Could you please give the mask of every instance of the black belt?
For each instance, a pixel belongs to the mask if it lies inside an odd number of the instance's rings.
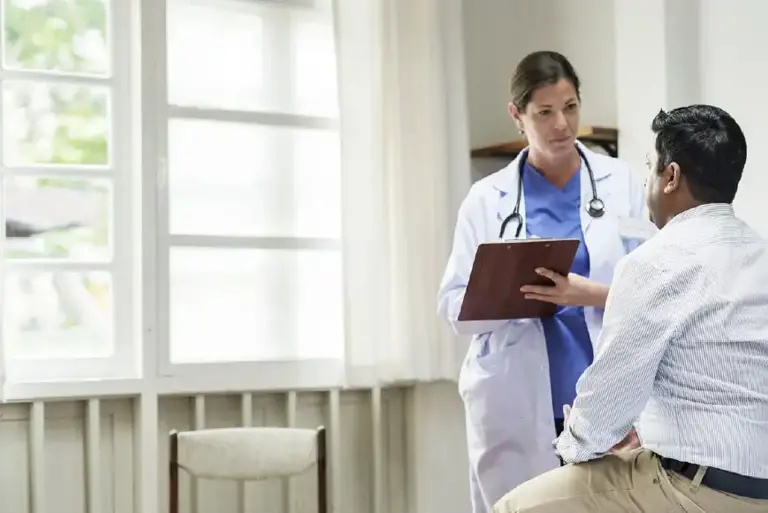
[[[768,500],[768,479],[753,478],[710,467],[706,472],[701,482],[702,485],[715,490],[745,498],[764,500]],[[672,471],[682,475],[689,479],[693,480],[700,466],[668,458],[661,457],[661,464],[664,469]]]

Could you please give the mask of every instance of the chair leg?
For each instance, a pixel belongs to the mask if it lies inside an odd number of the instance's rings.
[[[169,439],[170,454],[169,463],[169,513],[179,513],[179,483],[178,476],[179,472],[178,461],[178,433],[175,431],[171,431]]]
[[[318,513],[328,513],[328,489],[327,466],[327,456],[326,431],[324,427],[319,427],[317,433],[317,459],[318,489]]]

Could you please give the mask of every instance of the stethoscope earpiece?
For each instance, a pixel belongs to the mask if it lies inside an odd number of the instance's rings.
[[[503,220],[498,238],[503,239],[507,225],[512,221],[516,221],[517,225],[515,238],[519,238],[523,224],[523,218],[520,210],[522,195],[523,174],[527,158],[527,151],[520,156],[518,167],[518,186],[516,202],[513,212]],[[589,175],[592,192],[592,197],[586,207],[587,213],[593,218],[601,218],[605,213],[605,206],[603,201],[597,196],[596,183],[593,171],[589,162],[581,148],[576,144],[576,149],[580,156],[584,161]]]

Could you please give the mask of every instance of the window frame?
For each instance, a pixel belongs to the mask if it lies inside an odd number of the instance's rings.
[[[104,178],[112,182],[111,207],[111,233],[112,261],[105,263],[88,263],[61,261],[37,262],[10,262],[5,259],[5,222],[0,229],[0,272],[1,302],[5,299],[4,288],[8,272],[14,270],[109,270],[111,275],[113,354],[107,357],[39,358],[9,358],[4,333],[0,333],[3,349],[0,353],[6,385],[51,381],[128,378],[137,375],[137,354],[140,342],[136,312],[137,299],[140,295],[135,288],[136,266],[140,264],[133,242],[137,192],[136,132],[132,128],[135,123],[136,88],[134,82],[135,37],[137,33],[131,0],[114,0],[105,3],[108,13],[107,42],[110,55],[109,74],[98,76],[50,71],[0,69],[0,86],[7,81],[26,81],[49,84],[72,84],[110,89],[109,108],[110,161],[106,169],[75,166],[5,166],[1,159],[5,148],[0,143],[0,178],[19,176],[56,176],[66,178]],[[0,27],[4,26],[5,8],[0,10]],[[0,120],[3,114],[3,105],[0,101]]]
[[[132,188],[120,203],[129,213],[120,223],[115,219],[114,234],[122,227],[129,242],[121,274],[124,286],[133,296],[124,296],[123,306],[131,311],[127,317],[130,335],[121,339],[120,352],[115,338],[116,359],[120,354],[120,364],[97,369],[92,358],[80,361],[80,372],[56,373],[37,379],[10,380],[8,363],[0,329],[0,402],[22,402],[45,399],[52,400],[91,396],[112,397],[151,394],[220,393],[235,389],[256,391],[333,389],[347,386],[349,369],[345,359],[301,359],[285,361],[220,362],[192,364],[171,364],[168,332],[169,292],[169,252],[171,237],[168,231],[167,126],[170,113],[204,117],[207,112],[229,116],[231,121],[258,122],[275,125],[341,129],[339,119],[257,112],[244,112],[167,106],[166,45],[167,0],[112,0],[111,28],[114,40],[123,43],[113,48],[112,78],[120,76],[118,91],[113,91],[113,103],[119,104],[121,124],[113,118],[113,141],[117,141],[119,130],[124,132],[123,146],[113,142],[114,151],[125,158],[123,180]],[[292,248],[320,249],[329,242],[324,239],[297,239],[261,238],[258,242],[266,247],[285,246]],[[356,386],[376,385],[375,380],[367,375],[355,381]],[[58,371],[70,365],[71,361],[58,359],[50,362]],[[243,238],[233,236],[228,242],[234,247],[243,247]],[[0,287],[4,286],[5,266],[0,264]],[[344,243],[334,239],[333,246],[341,253]],[[4,248],[4,232],[0,232],[0,255]],[[332,11],[338,10],[338,0],[331,0]],[[302,118],[303,124],[291,125],[296,117]],[[195,237],[185,242],[201,242]],[[342,275],[345,281],[348,273],[344,269]],[[69,75],[60,80],[74,80]],[[126,101],[114,102],[119,97]],[[288,0],[300,3],[306,0]]]
[[[145,305],[155,305],[152,312],[145,308],[145,335],[154,334],[145,340],[145,348],[155,347],[154,356],[144,359],[145,374],[153,367],[160,382],[167,382],[172,390],[185,387],[186,382],[195,383],[194,389],[201,389],[200,377],[204,375],[209,383],[231,383],[235,386],[258,389],[337,387],[344,384],[345,364],[342,358],[250,361],[190,363],[175,363],[171,361],[170,317],[170,249],[175,247],[251,249],[301,249],[342,251],[342,240],[298,237],[257,237],[171,234],[169,223],[168,148],[168,123],[172,119],[224,121],[259,126],[340,130],[338,118],[260,111],[194,107],[170,104],[168,97],[167,37],[170,0],[151,0],[143,5],[149,9],[142,15],[153,18],[151,31],[144,27],[144,48],[153,48],[153,61],[143,61],[145,80],[143,91],[144,139],[152,139],[151,150],[145,144],[144,181],[153,184],[153,208],[145,208],[145,265],[151,262],[155,269],[146,269],[144,277]],[[234,0],[241,3],[269,3],[264,0]],[[149,260],[148,252],[155,256]]]

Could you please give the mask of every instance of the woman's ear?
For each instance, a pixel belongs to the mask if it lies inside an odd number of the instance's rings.
[[[508,106],[508,111],[514,120],[517,127],[520,133],[524,133],[524,128],[522,120],[520,114],[519,110],[514,104],[510,102]]]

